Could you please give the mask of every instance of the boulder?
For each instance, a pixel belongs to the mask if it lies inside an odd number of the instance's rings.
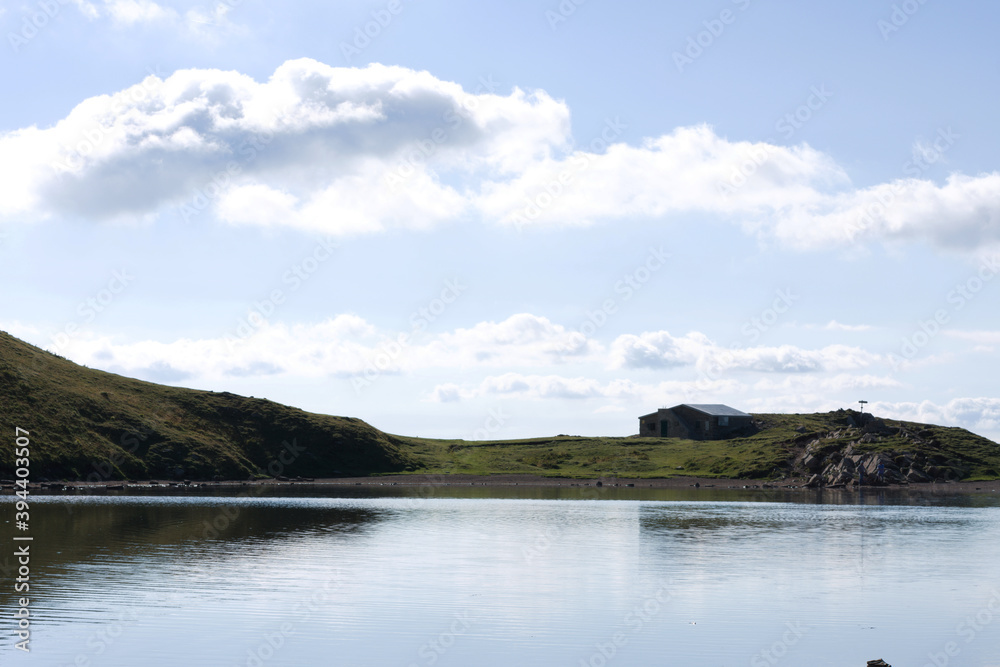
[[[867,661],[866,667],[892,667],[882,659],[878,659],[876,660],[871,660]]]
[[[808,454],[804,457],[802,462],[805,468],[812,472],[817,472],[821,469],[823,462],[822,457],[812,454]]]

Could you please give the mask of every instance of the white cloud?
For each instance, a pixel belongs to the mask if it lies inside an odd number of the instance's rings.
[[[175,20],[178,14],[172,9],[165,8],[150,0],[105,0],[105,8],[108,14],[116,24],[130,26],[139,23],[150,23]]]
[[[500,322],[482,322],[473,327],[431,336],[417,332],[383,333],[356,315],[341,315],[316,324],[285,325],[253,320],[256,326],[218,338],[194,340],[119,342],[105,336],[79,334],[52,350],[85,365],[155,379],[148,369],[170,369],[175,378],[286,374],[312,377],[333,375],[348,376],[395,374],[430,368],[485,368],[550,365],[584,361],[600,353],[601,347],[578,333],[534,315],[520,313]],[[38,330],[17,329],[38,341]]]
[[[847,182],[846,174],[830,158],[806,146],[792,148],[729,141],[716,135],[708,125],[678,128],[669,134],[644,140],[640,146],[614,143],[602,155],[579,150],[561,159],[540,161],[509,182],[491,183],[478,203],[487,216],[515,224],[584,224],[627,216],[658,217],[680,212],[697,211],[725,214],[757,214],[774,207],[808,203],[816,197],[815,187]],[[727,197],[719,190],[751,155],[770,155],[751,180]]]
[[[421,350],[422,363],[431,366],[453,366],[510,367],[561,364],[573,361],[586,361],[601,351],[600,345],[578,332],[570,330],[543,317],[521,312],[500,322],[482,322],[470,328],[462,328],[440,335]]]
[[[828,330],[854,332],[859,332],[868,331],[874,328],[870,325],[853,325],[840,323],[835,320],[832,320],[823,327]]]
[[[731,379],[708,381],[666,381],[654,384],[644,384],[625,378],[605,380],[589,377],[510,373],[486,377],[477,384],[446,383],[437,385],[430,393],[429,400],[437,402],[452,402],[482,398],[501,399],[518,399],[538,401],[551,399],[564,400],[599,399],[604,404],[594,412],[621,412],[635,409],[636,405],[648,406],[667,405],[695,401],[699,395],[734,396],[748,389],[746,385]]]
[[[943,425],[960,426],[979,433],[991,433],[994,438],[1000,433],[1000,398],[986,397],[970,398],[956,398],[944,404],[937,404],[931,401],[915,402],[876,402],[871,405],[873,414],[902,420]]]
[[[755,382],[752,386],[753,391],[773,392],[836,392],[854,389],[878,389],[901,387],[902,383],[893,377],[868,374],[855,374],[839,373],[835,376],[818,378],[811,376],[787,376],[777,380],[773,378],[765,378]]]
[[[365,233],[401,227],[420,229],[477,215],[489,223],[541,225],[593,224],[628,217],[665,218],[692,211],[731,221],[746,231],[804,249],[881,240],[923,240],[937,245],[982,251],[1000,244],[1000,171],[972,176],[953,174],[942,185],[916,177],[856,188],[833,158],[807,145],[784,146],[728,140],[705,125],[686,127],[631,145],[617,140],[624,131],[619,122],[610,120],[603,139],[574,149],[567,106],[542,92],[472,93],[430,74],[399,67],[336,68],[308,59],[285,61],[265,83],[236,72],[185,70],[164,78],[156,76],[117,94],[86,99],[52,128],[27,127],[0,136],[0,218],[58,215],[96,219],[149,216],[181,206],[210,209],[231,224],[288,225],[337,233]],[[149,0],[106,0],[100,5],[79,2],[79,8],[126,23],[175,20],[173,12]],[[227,11],[186,15],[188,21],[221,22]]]
[[[222,29],[227,32],[246,32],[245,27],[232,23],[229,19],[229,15],[234,5],[226,2],[219,2],[210,6],[190,8],[182,15],[175,9],[151,0],[101,0],[97,3],[86,0],[70,0],[86,19],[93,21],[107,19],[116,27],[126,29],[134,28],[141,25],[152,26],[157,25],[167,27],[183,35],[203,39],[214,39]]]
[[[432,400],[444,402],[485,396],[526,398],[533,399],[570,399],[634,397],[638,389],[637,385],[628,380],[614,380],[604,383],[592,378],[579,377],[569,378],[552,375],[528,375],[516,373],[508,373],[498,376],[488,376],[476,387],[466,388],[453,384],[438,385],[432,392]]]
[[[396,226],[420,228],[460,216],[469,205],[468,195],[445,183],[441,175],[456,169],[467,175],[485,170],[492,174],[517,173],[568,141],[568,109],[543,93],[527,94],[517,89],[508,96],[466,93],[458,86],[403,67],[334,68],[310,59],[284,62],[267,82],[259,83],[239,73],[214,70],[183,70],[163,79],[156,75],[120,93],[87,99],[52,128],[30,127],[0,136],[0,217],[62,215],[95,219],[138,217],[176,207],[187,217],[211,206],[230,223],[293,225],[335,233],[373,231]]]
[[[812,350],[792,346],[760,347],[731,350],[719,346],[697,331],[676,338],[665,332],[620,335],[609,347],[541,316],[524,313],[435,334],[416,328],[408,332],[381,331],[356,315],[341,315],[318,323],[289,325],[257,320],[254,312],[251,326],[216,339],[120,342],[106,336],[78,334],[52,350],[81,364],[154,380],[172,381],[192,377],[216,379],[232,376],[264,375],[364,377],[368,380],[381,375],[414,375],[426,369],[451,369],[465,374],[496,369],[511,371],[501,375],[492,375],[475,387],[444,382],[433,389],[433,400],[447,402],[488,394],[513,394],[538,398],[623,397],[635,391],[630,379],[609,381],[586,377],[567,379],[551,374],[529,372],[533,369],[578,368],[590,373],[603,367],[607,371],[662,369],[679,375],[645,387],[646,394],[682,403],[704,395],[737,394],[748,389],[770,392],[833,392],[851,389],[899,387],[891,378],[853,372],[876,364],[882,357],[855,347],[834,345]],[[42,334],[34,329],[23,333],[38,342]],[[773,377],[749,384],[754,373]],[[745,374],[744,382],[728,375],[734,370]]]
[[[1000,344],[1000,331],[986,330],[976,330],[972,331],[962,330],[946,330],[945,332],[948,336],[985,345],[991,345]]]
[[[710,375],[733,370],[772,373],[790,373],[853,370],[866,367],[881,361],[882,357],[859,348],[842,345],[830,345],[817,350],[809,350],[790,345],[768,347],[726,348],[715,343],[702,334],[694,332],[676,338],[666,331],[621,335],[611,344],[611,365],[615,368],[652,369],[694,365]]]
[[[72,0],[73,4],[77,6],[78,10],[88,19],[93,20],[100,17],[100,12],[96,6],[86,0]]]

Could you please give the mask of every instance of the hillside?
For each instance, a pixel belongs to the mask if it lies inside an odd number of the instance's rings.
[[[31,478],[102,481],[128,479],[243,479],[268,476],[301,477],[361,476],[401,472],[483,474],[512,473],[587,478],[602,476],[644,477],[799,478],[814,485],[838,485],[852,480],[865,468],[870,477],[881,462],[889,481],[987,480],[1000,478],[1000,445],[962,429],[878,419],[860,425],[856,411],[843,411],[809,415],[755,414],[758,433],[744,437],[709,442],[659,438],[562,436],[504,441],[471,441],[416,438],[386,434],[357,419],[314,414],[262,399],[158,385],[83,367],[0,332],[0,421],[10,440],[0,448],[0,480],[14,477],[14,427],[32,432]]]
[[[821,414],[754,414],[759,431],[752,436],[713,441],[697,441],[666,438],[598,438],[560,435],[556,437],[501,441],[475,441],[405,438],[412,456],[425,467],[420,472],[473,474],[514,473],[584,478],[615,476],[634,478],[682,476],[741,479],[758,478],[800,478],[804,483],[815,477],[813,485],[838,485],[856,477],[858,467],[867,467],[871,481],[879,463],[883,463],[886,481],[917,482],[959,480],[979,481],[1000,478],[1000,445],[964,429],[881,419],[867,420],[862,428],[850,425],[858,422],[858,412],[844,410]]]
[[[404,471],[410,463],[398,441],[358,419],[313,414],[262,399],[157,385],[79,366],[0,331],[0,418],[7,441],[0,449],[0,478],[13,478],[14,428],[19,427],[31,432],[31,477],[35,482],[44,478],[86,480],[210,478],[243,479],[257,475],[312,476],[360,475]]]

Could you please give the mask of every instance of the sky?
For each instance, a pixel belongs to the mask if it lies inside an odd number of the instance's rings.
[[[847,0],[836,3],[748,0],[681,1],[517,0],[448,3],[431,0],[332,1],[3,0],[0,53],[0,329],[89,367],[165,384],[263,397],[314,412],[358,417],[390,433],[466,439],[634,434],[641,415],[680,403],[724,403],[748,412],[807,413],[865,406],[879,416],[959,426],[1000,441],[1000,318],[1000,129],[996,121],[1000,78],[999,5],[985,0]]]

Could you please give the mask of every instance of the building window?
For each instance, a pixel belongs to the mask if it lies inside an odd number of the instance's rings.
[[[719,419],[719,426],[727,426],[729,425],[729,421],[728,416],[720,416]]]

